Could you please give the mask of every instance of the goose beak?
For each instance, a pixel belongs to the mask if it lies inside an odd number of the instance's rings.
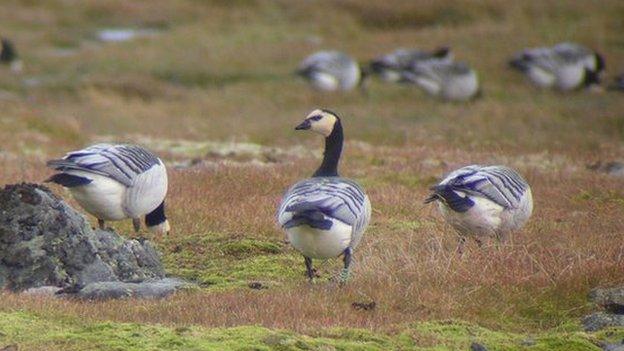
[[[311,128],[311,122],[307,119],[295,127],[295,130],[307,130]]]

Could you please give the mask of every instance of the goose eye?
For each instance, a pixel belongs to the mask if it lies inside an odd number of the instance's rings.
[[[311,116],[310,120],[314,121],[318,121],[323,118],[322,117],[321,115],[316,115],[312,117]]]

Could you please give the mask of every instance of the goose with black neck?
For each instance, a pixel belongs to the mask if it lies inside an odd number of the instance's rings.
[[[343,255],[344,267],[340,275],[340,281],[344,283],[349,279],[352,254],[359,243],[370,220],[371,212],[371,205],[368,197],[361,186],[354,181],[340,176],[338,172],[338,166],[343,146],[344,135],[341,121],[337,114],[328,110],[318,109],[311,112],[295,129],[312,131],[325,137],[325,148],[323,161],[312,177],[298,182],[287,191],[278,210],[278,222],[285,231],[293,247],[303,254],[308,279],[312,281],[314,277],[312,259],[327,259]]]

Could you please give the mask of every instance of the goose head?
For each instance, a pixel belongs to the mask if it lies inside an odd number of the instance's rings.
[[[339,117],[335,113],[328,110],[322,109],[316,109],[307,115],[307,117],[300,124],[295,127],[296,130],[309,130],[317,133],[322,135],[327,138],[331,135],[336,125],[339,124]]]
[[[165,215],[164,201],[155,209],[149,213],[145,217],[145,223],[148,229],[152,232],[156,234],[163,235],[167,235],[171,229],[170,225]]]

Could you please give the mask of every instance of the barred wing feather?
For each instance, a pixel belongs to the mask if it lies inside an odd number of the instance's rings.
[[[137,176],[145,172],[154,166],[160,164],[160,160],[148,151],[138,146],[132,145],[123,145],[97,144],[81,150],[68,153],[64,158],[57,160],[52,160],[47,163],[47,166],[62,172],[70,170],[74,170],[101,175],[111,178],[127,186],[132,186]]]

